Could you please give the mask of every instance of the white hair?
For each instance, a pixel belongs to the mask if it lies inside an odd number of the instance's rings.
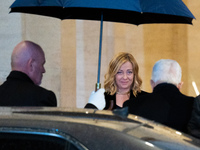
[[[153,68],[152,75],[151,79],[156,83],[170,83],[176,85],[177,85],[181,82],[182,72],[180,65],[175,60],[167,59],[162,59],[158,61],[157,61],[154,66]]]

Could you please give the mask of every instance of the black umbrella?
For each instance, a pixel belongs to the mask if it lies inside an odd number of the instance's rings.
[[[192,20],[195,18],[184,3],[180,0],[16,0],[10,7],[12,12],[19,12],[26,13],[35,14],[60,18],[61,20],[66,19],[76,19],[97,20],[101,20],[100,33],[99,52],[98,71],[97,84],[96,88],[99,89],[100,87],[100,79],[101,57],[102,35],[103,25],[103,21],[119,22],[126,23],[134,24],[136,25],[152,23],[171,23],[192,24]]]

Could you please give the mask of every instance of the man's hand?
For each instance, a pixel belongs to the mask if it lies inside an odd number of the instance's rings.
[[[95,91],[92,92],[89,98],[88,104],[89,103],[95,105],[99,110],[103,110],[105,107],[105,103],[106,105],[105,100],[105,96],[104,95],[105,89],[99,89],[99,90],[95,92]]]

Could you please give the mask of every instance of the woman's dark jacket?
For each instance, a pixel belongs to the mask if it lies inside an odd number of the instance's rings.
[[[111,110],[120,108],[122,107],[117,106],[116,103],[116,93],[113,95],[109,95],[109,94],[105,92],[104,95],[105,95],[106,105],[104,109],[105,110]],[[137,93],[136,97],[133,95],[133,91],[131,89],[130,93],[130,97],[128,101],[134,101],[134,99],[139,96],[147,94],[147,92],[143,91]],[[89,104],[86,104],[85,108],[90,108],[97,109],[93,104],[87,103]]]

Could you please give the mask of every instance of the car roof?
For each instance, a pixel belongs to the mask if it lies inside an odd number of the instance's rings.
[[[134,146],[134,148],[147,149],[164,149],[168,148],[175,149],[200,149],[200,140],[165,126],[138,116],[127,114],[126,110],[114,111],[101,111],[93,109],[62,108],[38,107],[0,107],[0,132],[4,133],[10,131],[20,133],[31,132],[47,134],[53,134],[57,136],[64,137],[69,136],[73,139],[75,139],[79,142],[81,146],[90,149],[120,149],[125,148],[129,149]]]

